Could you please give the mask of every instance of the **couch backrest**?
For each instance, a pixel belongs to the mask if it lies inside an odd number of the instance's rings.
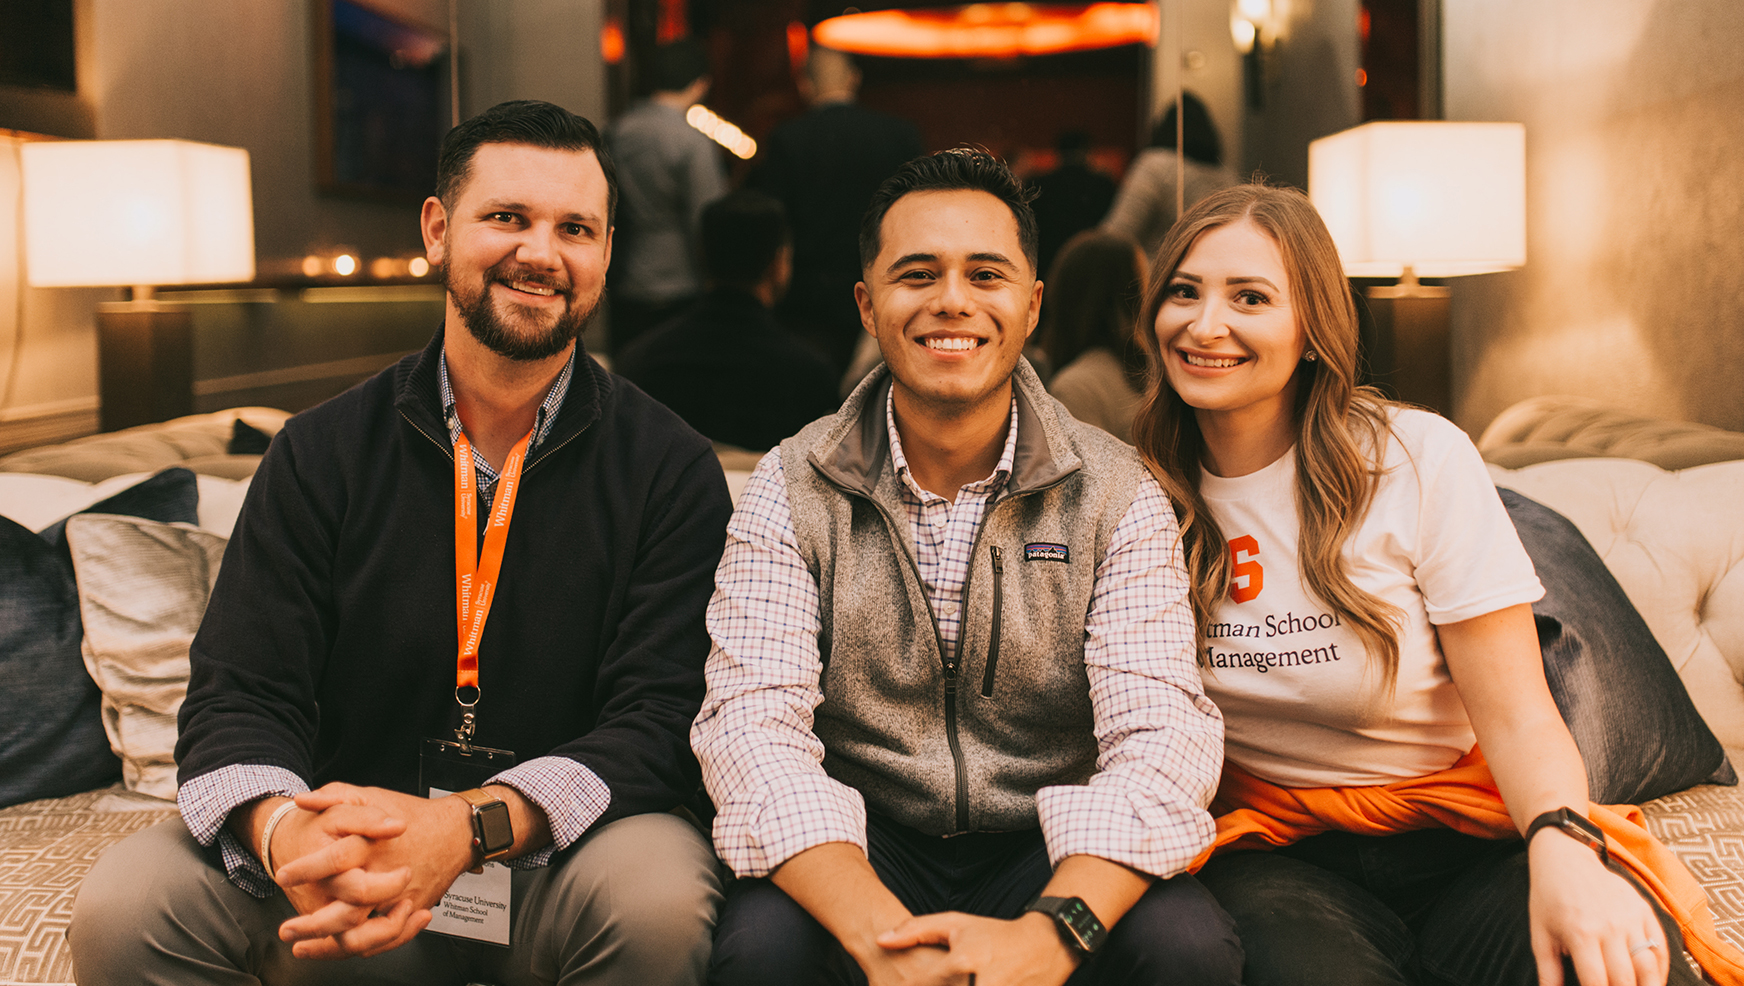
[[[1631,458],[1566,459],[1513,469],[1490,465],[1496,485],[1511,488],[1563,514],[1580,529],[1628,595],[1678,671],[1694,703],[1722,743],[1729,748],[1744,747],[1744,461],[1721,462],[1672,472]]]
[[[1583,457],[1609,457],[1638,459],[1668,469],[1684,469],[1711,463],[1744,458],[1744,434],[1697,423],[1642,416],[1617,409],[1593,398],[1549,394],[1524,400],[1498,414],[1476,443],[1486,461],[1512,469],[1547,461]]]
[[[59,476],[95,484],[119,475],[152,472],[179,465],[200,474],[233,479],[249,479],[260,461],[259,454],[228,454],[237,419],[269,439],[281,429],[290,412],[266,407],[241,407],[180,418],[77,439],[69,442],[21,451],[0,457],[0,472]]]

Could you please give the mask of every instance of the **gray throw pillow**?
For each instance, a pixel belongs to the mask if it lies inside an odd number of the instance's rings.
[[[1694,706],[1677,671],[1608,568],[1574,524],[1555,511],[1512,490],[1498,490],[1547,593],[1533,608],[1545,670],[1552,695],[1585,761],[1591,800],[1604,804],[1638,804],[1703,783],[1736,784],[1737,778],[1723,748]]]

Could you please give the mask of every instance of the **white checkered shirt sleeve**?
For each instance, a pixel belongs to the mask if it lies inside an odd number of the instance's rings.
[[[532,759],[496,775],[485,783],[509,786],[546,813],[553,841],[543,848],[503,862],[512,869],[531,869],[548,865],[553,854],[566,848],[580,838],[609,807],[612,793],[606,783],[588,768],[567,757],[547,756]]]
[[[817,585],[799,552],[778,449],[765,456],[747,482],[728,527],[728,538],[706,619],[713,645],[706,665],[707,693],[690,737],[709,793],[717,806],[713,840],[720,858],[740,877],[761,877],[801,851],[830,842],[847,842],[866,849],[865,807],[861,794],[823,772],[824,747],[813,732],[813,712],[823,697],[819,684],[822,668],[818,644],[820,609]]]
[[[1223,721],[1220,713],[1204,693],[1195,661],[1195,632],[1175,517],[1163,491],[1147,473],[1137,498],[1117,526],[1097,575],[1086,621],[1085,655],[1099,751],[1098,772],[1084,785],[1045,787],[1038,792],[1038,813],[1053,863],[1076,853],[1104,858],[1162,878],[1180,873],[1212,840],[1215,826],[1206,808],[1215,792],[1223,755]]]
[[[216,841],[228,877],[237,887],[258,898],[268,897],[279,890],[259,861],[225,826],[228,816],[237,807],[267,796],[293,797],[308,790],[307,784],[296,773],[281,767],[266,765],[231,765],[200,775],[180,786],[177,793],[178,808],[190,833],[200,845],[211,847]]]

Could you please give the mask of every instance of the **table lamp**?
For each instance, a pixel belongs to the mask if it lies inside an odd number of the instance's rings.
[[[21,147],[24,233],[29,284],[35,287],[132,286],[132,301],[98,306],[100,427],[107,431],[193,413],[191,318],[187,307],[155,301],[157,286],[251,281],[255,272],[249,159],[247,150],[179,140],[37,141]]]
[[[1371,122],[1312,142],[1309,149],[1309,193],[1338,247],[1347,277],[1399,277],[1398,285],[1369,288],[1379,336],[1370,354],[1372,375],[1404,400],[1448,413],[1451,409],[1448,289],[1419,283],[1418,277],[1452,277],[1514,269],[1525,264],[1525,132],[1522,124],[1433,121]]]

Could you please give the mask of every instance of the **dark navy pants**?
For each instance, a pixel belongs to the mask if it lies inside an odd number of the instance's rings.
[[[1326,833],[1275,851],[1233,853],[1213,858],[1198,875],[1235,921],[1246,956],[1245,983],[1252,986],[1536,986],[1538,979],[1530,941],[1527,855],[1522,840],[1482,840],[1442,828],[1384,836]],[[1656,906],[1672,952],[1670,984],[1699,984],[1681,956],[1681,936],[1669,917]],[[1577,984],[1573,968],[1565,961],[1565,982]]]
[[[1016,918],[1053,875],[1040,829],[1008,833],[975,833],[946,838],[928,836],[873,815],[868,827],[869,861],[884,884],[915,914],[954,911],[1004,919]],[[1144,986],[1156,984],[1232,986],[1239,983],[1243,955],[1230,919],[1194,877],[1185,875],[1157,882],[1112,930],[1103,948],[1071,976],[1069,986]],[[729,887],[717,929],[709,979],[716,986],[742,986],[834,984],[864,986],[866,977],[833,936],[770,880],[737,880]]]

